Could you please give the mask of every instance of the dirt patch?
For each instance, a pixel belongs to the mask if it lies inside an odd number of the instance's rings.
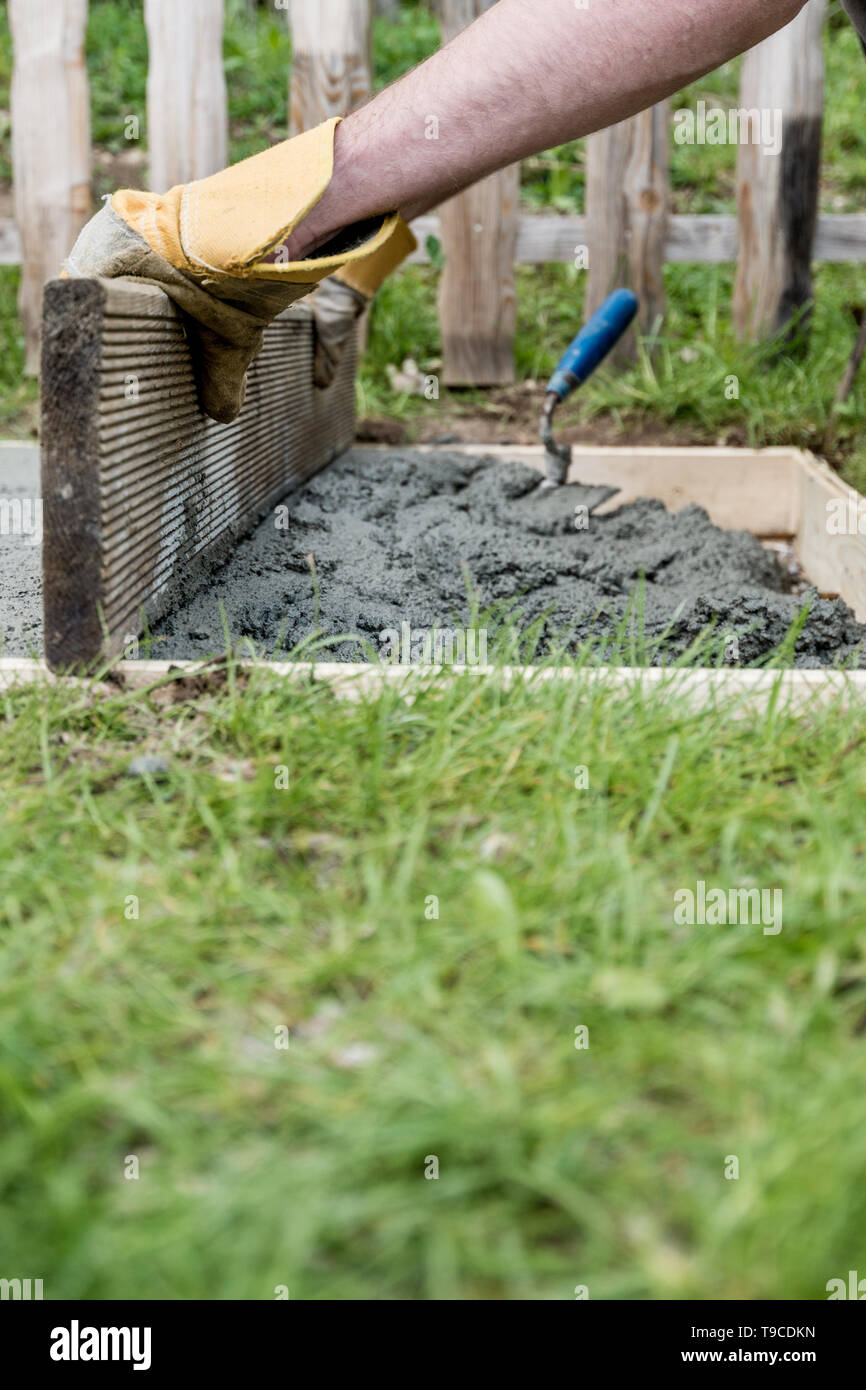
[[[392,418],[370,417],[358,421],[357,442],[398,446],[403,444],[422,443],[446,447],[451,444],[539,444],[539,422],[544,389],[541,382],[530,382],[512,387],[486,390],[481,400],[475,392],[462,404],[459,391],[451,390],[439,405],[434,417],[421,415],[407,421]],[[742,429],[731,429],[720,435],[696,427],[694,423],[671,424],[646,416],[598,416],[582,422],[567,405],[558,415],[557,436],[563,443],[606,446],[700,446],[713,445],[744,446],[750,443]]]
[[[278,512],[242,544],[210,588],[157,627],[152,655],[177,659],[205,656],[224,646],[220,602],[233,640],[248,639],[269,656],[290,651],[317,630],[338,641],[322,656],[354,661],[390,651],[384,632],[469,628],[473,620],[466,587],[469,582],[483,612],[494,607],[523,629],[537,623],[541,651],[565,639],[571,647],[619,628],[642,585],[640,626],[655,660],[662,663],[683,652],[710,625],[718,632],[717,642],[743,664],[758,660],[782,643],[804,602],[786,568],[750,534],[717,529],[700,507],[690,507],[672,516],[659,501],[642,499],[602,517],[590,516],[586,530],[574,525],[598,499],[597,489],[571,486],[547,493],[538,489],[538,473],[522,463],[445,452],[423,455],[406,448],[373,454],[351,451],[287,500],[288,520]],[[865,666],[866,631],[844,603],[810,594],[812,609],[796,645],[795,664],[805,667],[845,662]]]

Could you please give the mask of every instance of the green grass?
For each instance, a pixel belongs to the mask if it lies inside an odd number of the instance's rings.
[[[39,389],[35,380],[24,376],[25,351],[23,330],[17,309],[19,274],[17,268],[1,267],[0,272],[0,429],[5,437],[26,436],[31,432]]]
[[[39,688],[0,697],[0,1277],[43,1277],[46,1297],[268,1299],[283,1285],[295,1299],[571,1299],[580,1284],[595,1298],[823,1299],[827,1281],[862,1265],[866,1234],[861,1093],[866,1032],[866,914],[862,895],[866,750],[858,708],[795,718],[780,708],[738,719],[727,706],[696,713],[679,701],[556,682],[510,689],[456,679],[405,704],[390,692],[355,702],[258,672],[248,680],[230,663],[226,685],[193,697]],[[866,303],[866,271],[822,268],[810,356],[777,361],[732,339],[730,268],[669,267],[665,332],[631,372],[593,380],[563,419],[655,420],[707,437],[734,431],[753,444],[797,440],[834,453],[852,480],[866,486],[862,386],[839,420],[828,409],[853,338],[851,306]],[[440,353],[433,269],[405,272],[380,295],[359,389],[364,413],[436,419],[466,395],[419,403],[390,393],[384,368],[409,354],[433,370]],[[290,48],[282,16],[264,8],[252,25],[231,2],[226,39],[235,158],[282,134]],[[92,0],[89,48],[97,138],[114,153],[124,150],[122,116],[144,111],[144,52],[140,5]],[[836,11],[830,35],[825,207],[857,211],[866,179],[862,57]],[[519,375],[542,379],[581,319],[582,278],[564,267],[520,271]],[[782,889],[784,929],[674,926],[674,893],[698,882]],[[0,271],[0,423],[5,434],[26,428],[36,389],[23,381],[14,271]],[[706,212],[731,206],[732,151],[676,149],[672,174],[678,208]],[[526,163],[523,196],[530,206],[580,210],[583,174],[579,144]],[[378,86],[437,46],[437,26],[423,6],[407,4],[400,26],[376,25]],[[128,762],[145,751],[167,760],[165,779],[129,777]],[[736,94],[736,64],[690,93],[724,100]],[[9,45],[0,5],[0,109],[8,109]],[[717,636],[688,659],[718,664]],[[724,398],[729,375],[739,377],[739,401]],[[589,1028],[589,1050],[574,1049],[577,1027]],[[729,1155],[739,1159],[739,1180],[724,1179]],[[439,1159],[439,1181],[424,1180],[431,1154]],[[9,133],[0,116],[0,179]]]
[[[826,1281],[860,1265],[866,1237],[862,1108],[866,982],[862,819],[866,758],[859,712],[798,721],[780,710],[748,719],[563,684],[504,691],[459,679],[406,705],[390,693],[356,703],[258,674],[246,688],[233,674],[221,693],[169,705],[135,696],[36,691],[7,695],[0,705],[0,907],[3,947],[0,966],[0,1238],[4,1273],[44,1277],[46,1297],[268,1299],[284,1284],[293,1298],[570,1299],[580,1283],[596,1298],[824,1298]],[[697,882],[782,888],[784,930],[673,926],[673,894]],[[145,748],[169,761],[164,782],[128,778],[127,763]],[[576,1027],[589,1027],[589,1050],[574,1049]],[[289,789],[275,790],[275,768],[289,767]],[[589,769],[589,789],[574,790],[577,765]],[[739,1158],[739,1181],[723,1177],[730,1154]],[[423,1178],[431,1154],[439,1159],[439,1181]],[[288,1050],[274,1047],[278,1028],[289,1028]]]
[[[425,5],[417,0],[402,0],[402,12],[399,22],[379,17],[374,22],[374,85],[378,90],[394,81],[438,50],[441,45],[441,32],[438,20]]]

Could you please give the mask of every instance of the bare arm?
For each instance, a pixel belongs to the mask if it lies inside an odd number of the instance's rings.
[[[290,259],[300,259],[346,225],[377,214],[397,210],[409,221],[492,172],[529,155],[605,127],[638,112],[764,39],[796,17],[806,0],[590,0],[586,9],[573,0],[499,0],[457,39],[344,121],[337,132],[334,178],[321,201],[288,242]],[[438,122],[438,138],[430,138],[431,118]],[[849,8],[861,7],[865,0],[848,0]]]

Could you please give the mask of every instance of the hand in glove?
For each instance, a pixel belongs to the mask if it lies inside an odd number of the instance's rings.
[[[69,277],[138,277],[163,289],[185,314],[203,410],[217,421],[230,422],[243,406],[246,371],[261,347],[265,328],[283,309],[311,292],[319,281],[339,271],[361,266],[367,258],[403,241],[408,231],[396,213],[348,228],[304,261],[282,261],[278,250],[324,194],[333,174],[334,136],[337,118],[215,175],[161,195],[126,190],[116,193],[82,232],[64,268]]]
[[[349,265],[320,283],[311,302],[315,318],[316,340],[314,367],[315,385],[320,388],[328,387],[334,379],[347,343],[356,329],[357,322],[384,281],[417,247],[415,237],[400,218],[397,227],[386,244],[363,260]]]

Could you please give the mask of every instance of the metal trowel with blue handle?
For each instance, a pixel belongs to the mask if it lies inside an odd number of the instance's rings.
[[[638,298],[630,291],[620,288],[610,296],[576,336],[563,356],[547,387],[541,424],[541,438],[545,448],[545,479],[540,486],[547,489],[562,486],[566,481],[572,458],[572,446],[556,444],[554,436],[554,419],[557,408],[582,384],[605,359],[635,319],[639,305]],[[586,488],[594,494],[590,511],[617,494],[619,488],[600,485],[594,489]]]

